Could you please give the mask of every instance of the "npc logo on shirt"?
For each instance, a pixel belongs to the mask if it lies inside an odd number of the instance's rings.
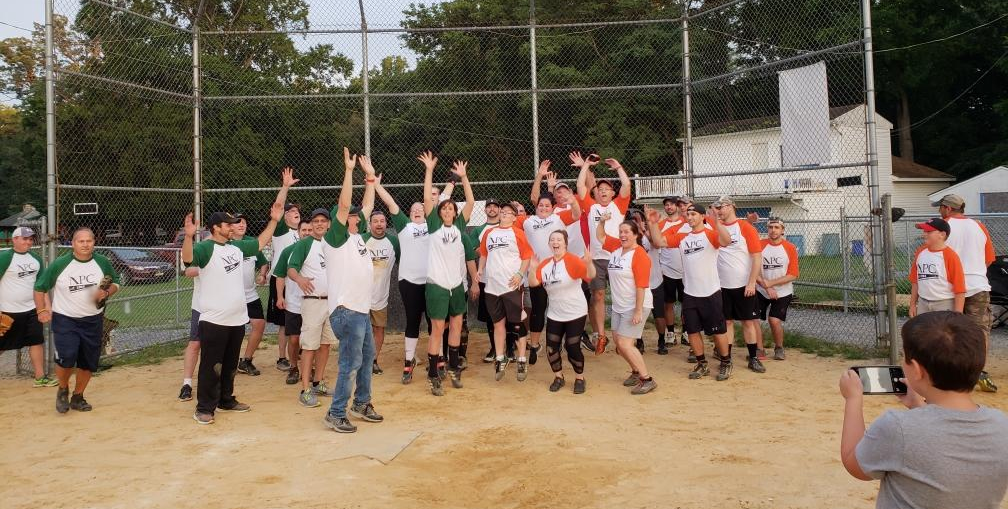
[[[70,284],[67,289],[72,293],[80,292],[94,286],[97,286],[97,276],[94,274],[87,274],[79,276],[69,276]]]
[[[784,267],[784,263],[780,256],[773,256],[769,257],[765,256],[763,258],[763,269],[765,270],[780,269]]]
[[[487,250],[488,252],[503,248],[507,248],[510,244],[507,238],[502,238],[489,237],[487,240]]]
[[[386,267],[391,258],[393,250],[389,248],[377,248],[375,249],[371,249],[370,251],[373,263],[377,267]]]
[[[231,273],[241,265],[242,259],[234,255],[222,255],[221,258],[224,267],[225,273]]]
[[[441,234],[441,240],[443,244],[452,244],[458,241],[461,235],[454,229],[443,228]]]
[[[936,264],[930,263],[917,263],[917,269],[918,281],[923,280],[936,279],[940,277],[938,272],[938,268]]]
[[[358,253],[361,256],[368,254],[368,250],[366,244],[359,236],[355,240]]]
[[[30,264],[16,264],[17,274],[17,278],[24,278],[29,277],[38,272],[37,266]]]
[[[608,265],[608,269],[613,270],[622,270],[626,268],[623,264],[623,258],[610,258]]]
[[[318,253],[319,259],[319,263],[321,268],[324,269],[326,268],[326,264],[325,257],[324,253]]]
[[[412,235],[414,239],[424,237],[428,235],[428,231],[426,227],[415,227],[412,231]]]
[[[702,240],[683,240],[680,245],[681,250],[684,255],[690,255],[702,252],[705,248],[704,244]]]
[[[531,221],[532,229],[536,231],[551,227],[554,223],[552,219],[553,218],[541,219],[537,217],[533,217],[527,220],[525,224],[530,224],[529,221]]]

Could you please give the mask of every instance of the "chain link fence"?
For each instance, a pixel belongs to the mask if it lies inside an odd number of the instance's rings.
[[[194,209],[204,219],[215,209],[249,213],[251,235],[260,230],[279,183],[279,169],[291,165],[300,181],[288,198],[310,209],[336,203],[343,145],[358,153],[370,153],[383,182],[403,209],[422,198],[422,170],[415,155],[432,149],[442,161],[434,180],[445,182],[449,160],[467,159],[477,199],[519,200],[530,212],[529,189],[539,160],[551,159],[560,179],[572,184],[577,172],[568,166],[567,154],[576,149],[618,159],[633,177],[634,206],[659,202],[664,195],[687,193],[706,203],[725,193],[737,199],[739,211],[785,218],[788,238],[799,247],[802,274],[796,286],[800,305],[787,324],[799,332],[868,349],[877,347],[886,330],[871,247],[872,203],[888,188],[889,170],[880,157],[878,177],[873,174],[869,108],[861,0],[822,0],[805,4],[775,0],[579,2],[477,2],[458,0],[422,5],[340,0],[284,3],[138,2],[127,0],[51,0],[54,13],[56,237],[63,244],[76,226],[92,226],[104,251],[127,256],[125,266],[160,275],[134,277],[111,302],[106,315],[117,323],[108,352],[119,352],[186,336],[191,284],[179,271],[178,236],[183,215]],[[821,116],[823,132],[793,132],[789,123],[796,113]],[[878,126],[878,153],[889,154],[887,126]],[[804,99],[822,92],[822,108],[803,108]]]

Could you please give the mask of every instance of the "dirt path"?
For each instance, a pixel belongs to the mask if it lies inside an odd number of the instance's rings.
[[[588,359],[588,394],[574,396],[571,382],[557,394],[546,391],[551,378],[546,360],[534,366],[526,383],[516,382],[513,367],[504,381],[495,383],[490,368],[477,360],[486,338],[473,335],[472,367],[465,373],[463,390],[447,389],[445,398],[430,397],[422,377],[407,387],[398,382],[402,339],[391,338],[381,358],[387,374],[375,378],[375,405],[387,420],[381,424],[359,423],[359,433],[345,436],[326,430],[320,422],[328,404],[310,410],[297,405],[295,392],[271,366],[259,377],[238,376],[238,397],[254,407],[246,414],[218,413],[216,424],[200,428],[191,419],[193,404],[176,402],[181,370],[180,357],[155,366],[114,369],[94,379],[87,395],[94,412],[59,415],[53,409],[54,389],[31,389],[29,380],[0,380],[0,425],[5,451],[0,457],[0,497],[5,508],[67,507],[96,508],[277,508],[491,507],[496,508],[798,508],[873,508],[877,484],[857,481],[847,475],[838,460],[842,402],[835,382],[848,361],[819,358],[793,351],[786,362],[769,361],[765,376],[745,371],[741,352],[736,350],[736,375],[728,382],[688,381],[683,346],[665,358],[649,353],[646,357],[660,388],[644,397],[631,397],[620,383],[627,371],[614,353]],[[896,403],[892,397],[869,398],[869,421]],[[1008,362],[1003,354],[993,364],[993,374],[1008,390]],[[1008,396],[976,393],[982,404],[1008,409]],[[260,367],[269,366],[274,346],[260,351]]]

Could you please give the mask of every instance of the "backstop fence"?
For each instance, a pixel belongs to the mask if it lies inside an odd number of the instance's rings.
[[[468,160],[476,199],[518,200],[531,213],[530,188],[540,162],[549,158],[558,178],[572,184],[576,175],[566,156],[575,150],[618,159],[631,175],[633,206],[660,204],[664,195],[687,194],[706,204],[723,194],[733,196],[740,213],[756,213],[761,232],[769,215],[785,218],[787,238],[799,247],[801,273],[796,292],[801,308],[789,315],[789,329],[868,350],[889,345],[889,316],[896,307],[885,298],[886,276],[882,241],[883,196],[890,188],[888,124],[874,113],[869,6],[865,0],[704,0],[597,2],[452,0],[425,5],[357,0],[213,2],[209,1],[47,0],[50,153],[47,257],[56,256],[76,226],[90,226],[129,280],[105,312],[118,326],[111,332],[109,352],[120,352],[187,336],[192,283],[179,273],[178,237],[183,216],[191,211],[204,220],[216,209],[249,214],[253,235],[265,222],[284,166],[292,167],[300,180],[288,197],[308,210],[335,204],[342,172],[342,147],[370,155],[386,186],[403,208],[422,198],[422,168],[414,157],[428,148],[441,158],[434,178],[443,185],[452,159]],[[616,176],[599,164],[597,178]],[[363,189],[357,176],[355,201]]]

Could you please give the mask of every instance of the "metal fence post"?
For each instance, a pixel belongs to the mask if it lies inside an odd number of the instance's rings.
[[[201,90],[200,41],[199,18],[202,12],[203,2],[201,1],[196,15],[193,22],[192,33],[193,98],[193,211],[195,224],[200,225],[203,221],[202,192],[201,121],[201,105],[202,97]]]
[[[686,195],[694,196],[694,181],[693,174],[694,170],[693,159],[692,120],[692,92],[690,70],[689,26],[688,22],[690,2],[686,2],[683,9],[682,18],[683,81],[683,97],[685,137],[684,142],[683,171],[685,175]]]
[[[530,50],[531,84],[532,124],[533,160],[533,175],[537,170],[540,158],[539,137],[538,100],[537,76],[536,35],[535,0],[530,0],[529,20],[530,30]]]
[[[893,227],[891,209],[891,195],[887,193],[882,196],[883,249],[885,261],[885,291],[887,320],[889,349],[889,362],[894,365],[900,360],[901,340],[897,326],[896,295]]]
[[[46,247],[43,251],[44,262],[50,263],[56,258],[57,236],[56,167],[55,126],[54,58],[53,24],[54,0],[45,0],[45,73],[46,107],[46,159],[47,187],[47,215],[46,220],[47,234],[41,237],[45,240]],[[53,348],[51,331],[47,323],[45,330],[46,344],[46,372],[51,373],[54,368]]]
[[[362,52],[362,73],[364,132],[364,153],[370,158],[370,107],[368,65],[368,31],[365,13],[363,5],[363,0],[358,0],[361,20]]]
[[[873,212],[882,209],[881,203],[875,118],[875,90],[873,70],[873,51],[871,25],[871,13],[870,0],[861,0],[862,15],[863,19],[862,34],[864,69],[865,99],[866,158],[869,176],[869,195]],[[882,258],[884,254],[884,242],[872,242],[873,275],[876,307],[876,330],[878,339],[883,339],[889,334],[884,297],[885,269]],[[883,235],[879,215],[871,214],[872,237],[876,240],[882,239]],[[886,210],[880,210],[883,215]]]
[[[849,310],[849,292],[848,288],[851,286],[850,277],[850,262],[851,248],[848,229],[849,227],[845,207],[841,206],[840,211],[841,237],[841,247],[843,271],[843,310],[846,314]]]
[[[180,255],[181,251],[176,249],[175,254],[175,293],[176,323],[181,323],[181,307],[180,303],[181,279],[180,281],[182,268]]]

